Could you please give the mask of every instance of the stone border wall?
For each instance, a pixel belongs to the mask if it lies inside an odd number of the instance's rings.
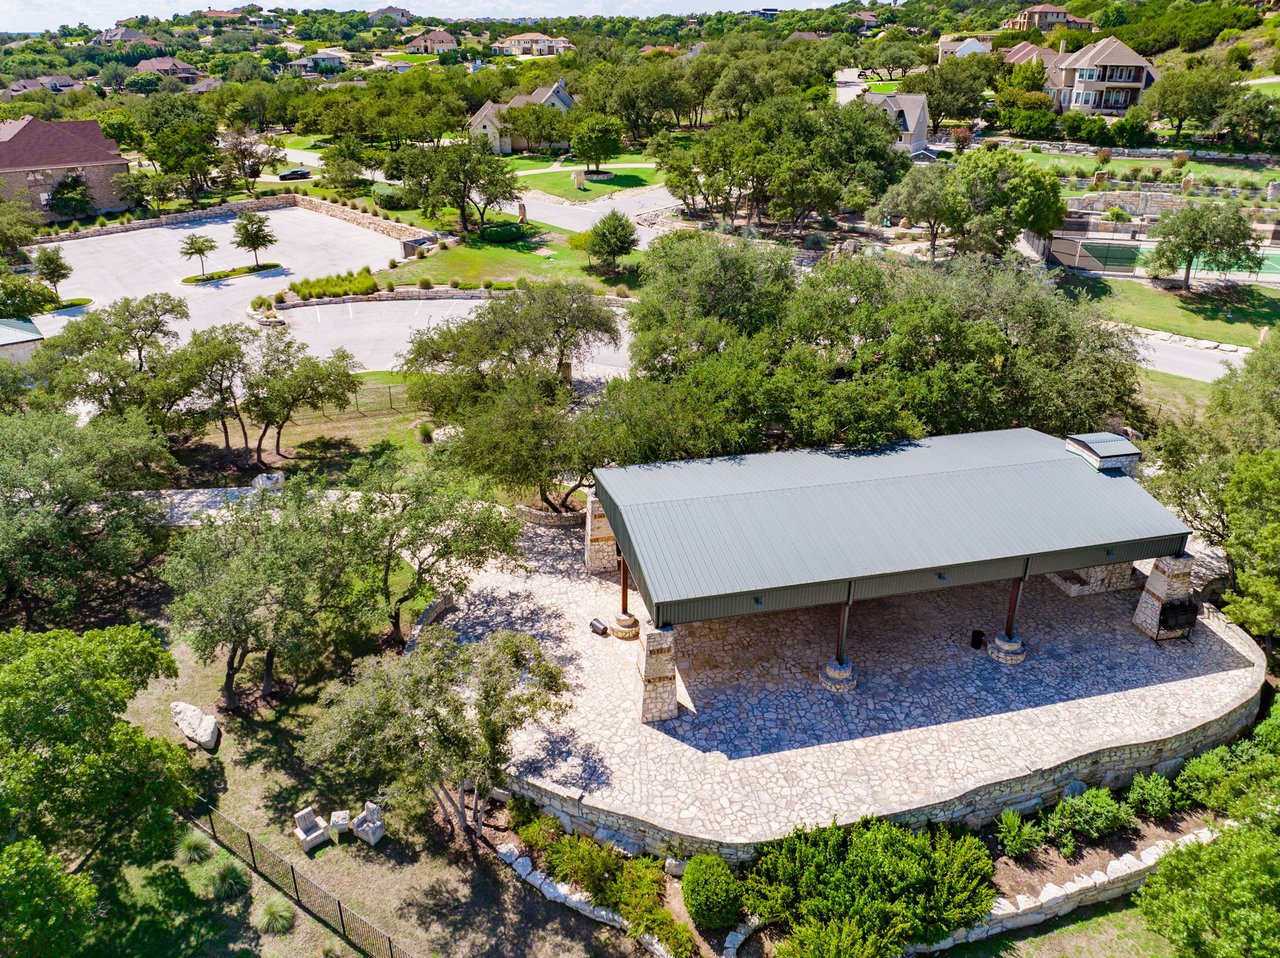
[[[963,943],[979,941],[1011,931],[1043,923],[1070,913],[1077,909],[1124,896],[1135,892],[1156,868],[1165,854],[1174,847],[1212,841],[1216,834],[1208,828],[1203,828],[1172,841],[1160,841],[1136,854],[1127,854],[1110,862],[1105,869],[1079,876],[1062,886],[1051,883],[1045,885],[1037,896],[1018,895],[1014,902],[999,897],[982,923],[969,928],[957,930],[941,942],[927,946],[914,946],[908,949],[908,955],[942,951]]]
[[[153,228],[199,222],[231,216],[247,211],[261,211],[297,207],[320,213],[399,240],[417,239],[428,235],[428,231],[409,225],[388,220],[305,194],[277,193],[250,200],[236,201],[200,209],[137,219],[127,223],[111,223],[104,226],[88,226],[74,233],[65,232],[52,236],[39,236],[34,238],[29,245],[49,244]]]
[[[586,512],[582,510],[577,510],[564,513],[557,513],[545,512],[517,502],[514,507],[517,517],[527,524],[550,528],[575,528],[585,526],[586,520]]]
[[[384,290],[370,294],[293,300],[271,305],[271,309],[277,312],[316,306],[399,301],[430,300],[486,299],[507,294],[514,290],[478,289],[462,289],[444,286],[437,286],[427,289],[404,285],[390,292]],[[625,308],[635,300],[609,295],[599,297],[607,306]]]
[[[975,828],[994,820],[1004,809],[1015,808],[1025,813],[1059,800],[1067,784],[1078,780],[1090,785],[1118,788],[1128,783],[1136,773],[1173,774],[1186,759],[1237,737],[1256,720],[1265,672],[1265,660],[1255,642],[1211,605],[1205,607],[1197,626],[1214,631],[1251,659],[1256,681],[1249,682],[1253,691],[1234,702],[1222,703],[1224,710],[1217,718],[1185,727],[1171,736],[1155,741],[1123,740],[1082,755],[1065,755],[1018,777],[994,781],[929,805],[904,810],[883,817],[913,826],[930,822],[960,822]],[[514,776],[509,788],[559,817],[567,830],[590,836],[605,831],[648,853],[685,858],[702,851],[716,854],[733,864],[747,861],[754,857],[756,842],[723,842],[661,826],[625,813],[592,805],[590,794],[583,791],[561,791]]]

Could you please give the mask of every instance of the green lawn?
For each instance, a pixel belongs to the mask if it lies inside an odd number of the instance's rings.
[[[549,168],[558,157],[539,154],[516,154],[508,157],[508,163],[511,168],[518,172],[529,170],[539,170]]]
[[[582,280],[598,287],[612,288],[619,284],[634,285],[634,273],[622,277],[603,279],[586,272],[587,260],[585,253],[569,249],[567,242],[570,232],[542,224],[530,223],[539,232],[529,239],[518,243],[502,244],[486,242],[474,235],[456,246],[375,274],[381,284],[389,279],[400,285],[412,285],[425,276],[434,284],[446,284],[456,278],[459,282],[514,281],[523,278],[534,280]],[[626,259],[623,264],[637,264],[642,254],[637,253]],[[550,255],[539,254],[538,249],[549,249]]]
[[[574,185],[574,176],[572,172],[560,170],[520,177],[521,187],[538,190],[573,201],[589,201],[625,189],[654,185],[664,181],[664,175],[656,169],[641,169],[616,170],[611,180],[600,182],[586,181],[584,189],[578,190]]]
[[[303,150],[322,149],[330,145],[330,137],[324,136],[303,135],[290,133],[279,137],[285,148]]]
[[[1208,402],[1212,394],[1212,384],[1155,370],[1141,369],[1140,374],[1140,389],[1143,400],[1154,412],[1181,416],[1187,413],[1198,413]]]
[[[1280,97],[1280,77],[1271,82],[1255,84],[1251,84],[1242,88],[1246,92],[1255,91],[1262,92],[1275,97]]]
[[[1239,162],[1213,162],[1191,159],[1181,171],[1185,173],[1192,173],[1199,179],[1210,176],[1222,184],[1248,179],[1254,180],[1259,187],[1264,186],[1269,177],[1274,178],[1278,172],[1275,167],[1268,167],[1262,164]],[[1081,156],[1043,152],[1037,153],[1026,151],[1018,155],[1042,168],[1064,166],[1069,170],[1080,166],[1091,173],[1097,166],[1092,156]],[[1158,166],[1167,171],[1172,168],[1169,160],[1115,158],[1105,168],[1114,176],[1131,168],[1148,169]]]
[[[1073,296],[1098,302],[1111,318],[1118,322],[1195,338],[1254,347],[1262,330],[1280,323],[1280,291],[1260,286],[1229,287],[1209,294],[1202,293],[1184,294],[1156,289],[1144,282],[1133,280],[1068,277],[1063,286]]]
[[[436,55],[402,53],[386,54],[383,58],[389,61],[397,61],[415,63],[433,63],[438,62],[440,56]]]
[[[960,946],[943,953],[950,958],[1081,958],[1172,958],[1174,951],[1167,941],[1147,930],[1138,909],[1127,898],[1119,901],[1084,909],[1046,924],[986,941]]]
[[[896,91],[901,81],[875,81],[868,83],[869,92],[880,93],[891,93]]]

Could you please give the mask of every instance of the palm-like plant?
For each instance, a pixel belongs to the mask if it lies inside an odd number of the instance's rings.
[[[217,242],[212,238],[203,234],[193,233],[184,240],[180,248],[180,255],[185,259],[199,258],[201,266],[201,276],[206,277],[205,258],[217,249]]]

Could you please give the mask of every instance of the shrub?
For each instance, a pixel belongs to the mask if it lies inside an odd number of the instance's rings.
[[[807,921],[795,927],[787,940],[778,944],[776,951],[777,958],[862,958],[882,958],[899,954],[901,950],[890,937],[869,926],[869,922],[859,916],[840,918],[830,922]]]
[[[1077,179],[1086,179],[1091,175],[1088,169],[1081,165],[1076,166],[1072,167],[1071,175]]]
[[[464,290],[475,290],[480,288],[480,284],[477,282],[469,281],[465,281],[459,283],[457,288]]]
[[[416,248],[415,257],[418,259],[423,259],[426,255],[426,251],[424,247],[420,246]]]
[[[1043,148],[1038,144],[1033,144],[1030,148],[1030,152],[1037,154],[1041,153]]]
[[[696,940],[689,926],[677,921],[667,910],[660,908],[637,917],[629,930],[629,935],[634,938],[644,934],[650,934],[657,938],[668,954],[675,958],[696,958],[700,953]]]
[[[636,922],[643,917],[661,909],[665,884],[665,875],[661,866],[656,859],[649,857],[624,859],[620,872],[601,891],[600,900],[595,903],[616,911],[630,922]]]
[[[486,225],[480,229],[480,238],[486,242],[504,244],[517,242],[524,238],[524,229],[520,224],[511,222]]]
[[[1220,181],[1217,177],[1210,175],[1205,175],[1199,179],[1199,185],[1206,187],[1216,187],[1220,185]]]
[[[417,427],[417,435],[420,442],[424,444],[431,444],[433,437],[433,428],[431,424],[427,422],[420,422]]]
[[[455,289],[459,288],[460,284],[460,279],[454,277],[449,280],[449,287]]]
[[[1142,817],[1152,820],[1164,819],[1172,813],[1174,805],[1174,794],[1173,787],[1165,777],[1153,773],[1149,776],[1139,775],[1135,776],[1126,796],[1126,802]]]
[[[713,855],[696,855],[689,861],[682,882],[682,896],[686,908],[695,925],[709,929],[727,928],[736,924],[741,913],[741,885],[720,857]]]
[[[509,800],[506,806],[510,819],[511,828],[518,830],[538,818],[538,808],[534,802],[522,796],[516,795]]]
[[[553,816],[545,815],[538,818],[516,831],[526,846],[535,851],[545,851],[564,833],[559,820]]]
[[[1111,222],[1125,223],[1131,221],[1131,217],[1126,211],[1119,207],[1111,206],[1102,217],[1103,220]]]
[[[293,903],[282,895],[278,894],[268,899],[263,905],[254,924],[258,931],[266,934],[281,935],[291,930],[294,924],[296,913]]]
[[[803,249],[810,251],[824,251],[827,247],[827,239],[825,235],[821,233],[810,233],[805,236],[802,242]]]
[[[395,288],[395,283],[391,280],[387,280],[384,285],[385,292],[394,292]]]
[[[1129,167],[1119,173],[1119,178],[1130,183],[1137,181],[1140,174],[1139,168],[1135,167]]]
[[[1188,761],[1183,767],[1176,779],[1174,785],[1175,797],[1177,806],[1184,809],[1205,804],[1210,791],[1224,779],[1229,771],[1230,751],[1224,746],[1220,746]]]
[[[1269,800],[1264,798],[1275,781],[1280,779],[1280,756],[1262,753],[1254,748],[1252,758],[1234,765],[1226,776],[1208,792],[1205,803],[1210,808],[1223,813],[1240,814],[1235,808],[1242,799],[1261,798],[1269,805]]]
[[[991,881],[995,866],[985,846],[973,835],[959,835],[944,827],[916,833],[898,824],[869,819],[848,828],[834,826],[797,832],[765,847],[743,881],[743,905],[749,912],[787,927],[808,917],[822,923],[857,917],[866,919],[865,934],[881,936],[897,950],[909,943],[935,943],[953,931],[980,921],[997,896]]]
[[[628,298],[630,295],[630,290],[624,285],[620,284],[614,288],[614,295],[620,298]]]
[[[622,854],[614,847],[598,843],[588,838],[574,835],[566,835],[556,840],[547,850],[546,859],[551,874],[559,881],[572,883],[587,892],[594,902],[605,896],[605,890],[622,872],[624,860]]]
[[[1270,716],[1257,725],[1252,734],[1252,740],[1259,750],[1268,754],[1280,755],[1280,717]]]
[[[277,291],[273,297],[273,302],[278,305],[283,304],[286,300],[286,295],[284,291]]]
[[[1045,838],[1044,829],[1033,822],[1025,820],[1016,809],[1006,809],[996,822],[996,837],[1001,847],[1008,856],[1016,858],[1035,850],[1043,845]]]
[[[494,283],[493,289],[498,290],[513,290],[517,288],[516,283],[509,281],[499,281]]]
[[[189,829],[179,838],[175,851],[175,856],[179,863],[188,865],[203,862],[209,859],[213,853],[212,844],[204,834],[194,829]]]
[[[399,260],[394,257],[389,259],[388,266],[389,269],[395,269],[399,264]]]
[[[1097,151],[1095,158],[1097,163],[1101,166],[1105,166],[1110,163],[1112,156],[1112,152],[1109,148],[1103,147]]]
[[[377,205],[383,209],[394,211],[402,211],[414,209],[416,205],[408,190],[397,187],[388,187],[377,191],[374,195],[374,199]]]
[[[417,284],[419,289],[427,290],[431,288],[432,284],[429,277],[419,277]]]
[[[485,279],[482,284],[483,288],[487,290],[491,290],[494,286],[494,282],[490,279]]]
[[[250,879],[248,871],[238,863],[228,858],[216,866],[210,879],[209,888],[212,897],[219,901],[223,901],[238,897],[246,893],[250,884]]]
[[[1065,857],[1073,856],[1077,838],[1085,838],[1095,840],[1109,834],[1136,826],[1136,819],[1129,805],[1116,801],[1110,790],[1103,788],[1091,788],[1082,794],[1063,799],[1048,816],[1046,822],[1046,835]]]

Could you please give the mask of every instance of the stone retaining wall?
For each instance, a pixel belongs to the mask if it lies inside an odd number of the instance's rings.
[[[307,307],[344,304],[423,300],[455,300],[466,299],[479,300],[507,294],[512,290],[476,289],[461,289],[449,287],[434,287],[427,290],[406,285],[389,292],[384,290],[372,294],[314,298],[307,300],[293,300],[278,304],[273,304],[271,308],[277,312]],[[607,306],[625,308],[633,300],[609,295],[599,297]]]
[[[1174,774],[1186,759],[1234,739],[1256,720],[1266,665],[1256,643],[1211,606],[1205,606],[1198,625],[1224,635],[1234,632],[1232,644],[1250,651],[1256,679],[1248,685],[1253,691],[1234,702],[1223,702],[1221,715],[1210,721],[1189,726],[1174,735],[1155,741],[1123,741],[1082,755],[1066,756],[1016,777],[991,782],[937,803],[906,810],[884,817],[913,826],[930,822],[962,822],[971,827],[984,826],[1009,807],[1027,813],[1060,799],[1067,784],[1079,780],[1089,785],[1116,788],[1126,785],[1136,773]],[[514,776],[509,787],[558,817],[569,831],[598,837],[603,833],[637,850],[683,858],[699,852],[715,853],[730,862],[746,862],[754,856],[755,844],[710,841],[701,836],[659,827],[642,819],[592,806],[589,792],[559,792]],[[1117,730],[1119,736],[1141,734],[1140,729]]]
[[[74,233],[66,232],[51,236],[38,236],[32,240],[32,245],[47,244],[134,231],[144,229],[199,222],[231,216],[247,211],[257,212],[294,207],[298,207],[323,214],[399,240],[414,239],[427,235],[427,231],[416,227],[387,220],[305,194],[279,193],[248,200],[230,202],[197,210],[186,211],[147,218],[139,218],[127,223],[112,223],[102,226],[88,226]]]
[[[1136,854],[1127,854],[1110,862],[1105,869],[1076,877],[1062,886],[1047,883],[1036,897],[1019,894],[1013,902],[1005,898],[997,899],[986,918],[979,924],[967,929],[960,929],[938,944],[908,948],[908,955],[942,951],[963,943],[977,941],[1051,920],[1083,907],[1131,894],[1138,889],[1168,851],[1176,846],[1210,842],[1215,835],[1210,829],[1204,828],[1173,841],[1160,841]]]
[[[554,513],[540,510],[523,504],[517,503],[513,509],[519,518],[528,524],[552,528],[574,528],[584,526],[586,521],[586,512],[579,510],[563,513]]]

